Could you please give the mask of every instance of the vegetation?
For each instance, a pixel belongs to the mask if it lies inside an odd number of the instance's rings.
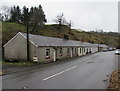
[[[40,7],[31,7],[30,10],[25,6],[23,6],[23,9],[19,9],[21,8],[18,6],[11,7],[10,12],[10,19],[8,19],[8,21],[12,22],[23,23],[21,24],[26,24],[27,18],[28,17],[29,18],[29,22],[33,25],[36,24],[40,24],[41,25],[45,23],[46,22],[45,15],[44,13],[41,5],[38,6]]]
[[[20,66],[29,66],[34,65],[34,63],[29,61],[30,62],[26,61],[22,61],[16,62],[11,62],[7,61],[9,62],[5,61],[2,61],[2,65],[6,64],[5,65]]]
[[[112,74],[110,79],[110,83],[108,89],[108,91],[113,91],[111,90],[115,91],[114,90],[116,91],[120,91],[120,86],[119,82],[120,78],[120,70],[115,70]]]
[[[22,10],[21,8],[20,10],[19,6],[15,6],[10,9],[6,7],[4,7],[4,17],[1,16],[1,19],[5,19],[6,22],[2,22],[2,34],[3,34],[2,38],[3,42],[2,40],[3,45],[13,37],[16,33],[21,32],[26,32],[26,31],[29,27],[29,33],[41,35],[46,36],[56,37],[60,38],[64,38],[64,36],[69,34],[69,39],[72,40],[76,40],[84,42],[97,43],[102,44],[106,44],[110,46],[120,47],[120,33],[109,32],[105,32],[102,30],[91,31],[87,32],[80,30],[71,29],[72,24],[70,20],[68,23],[65,18],[63,13],[60,14],[56,16],[54,20],[57,24],[49,25],[45,25],[45,23],[47,20],[45,17],[45,15],[41,5],[37,6],[39,7],[31,7],[29,10],[25,5]],[[8,18],[9,17],[11,18]]]
[[[24,5],[22,9],[18,6],[16,6],[9,8],[6,6],[3,7],[3,12],[4,10],[3,14],[0,14],[0,19],[2,19],[2,21],[6,21],[10,22],[15,23],[23,24],[27,26],[33,26],[33,28],[30,32],[36,31],[42,26],[46,23],[44,22],[47,22],[47,20],[46,20],[44,12],[41,5],[37,6],[39,7],[31,7],[30,9],[25,6]]]
[[[91,32],[87,32],[80,30],[79,31],[74,29],[71,29],[71,33],[69,37],[70,40],[76,40],[86,42],[96,43],[100,43],[101,45],[101,43],[106,44],[112,46],[116,46],[116,47],[120,46],[120,44],[118,46],[118,42],[120,43],[119,40],[120,42],[120,34],[111,32],[106,33],[104,32],[102,33],[93,31]],[[39,27],[39,31],[34,31],[33,34],[41,35],[46,36],[56,37],[60,38],[64,38],[64,35],[69,33],[69,27],[65,25],[61,25],[61,29],[59,32],[58,28],[59,26],[58,24],[55,24],[51,25],[45,25],[40,28]],[[22,24],[7,22],[2,22],[2,34],[3,44],[4,44],[12,38],[16,33],[21,32],[26,32],[26,26]],[[32,27],[30,27],[29,30],[30,31],[34,28]]]

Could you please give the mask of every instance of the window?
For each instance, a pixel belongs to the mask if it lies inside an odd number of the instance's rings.
[[[71,53],[70,52],[70,49],[68,47],[67,49],[67,54]]]
[[[46,49],[46,58],[50,58],[50,49]]]
[[[90,49],[90,54],[91,52],[91,47]]]
[[[85,49],[84,47],[84,51],[85,53]]]
[[[61,47],[59,52],[61,57],[62,55],[62,48]]]
[[[75,53],[77,53],[77,48],[75,48]]]
[[[84,52],[84,48],[82,46],[82,54]]]
[[[87,51],[88,53],[88,49],[87,47]]]
[[[80,49],[80,53],[83,53],[81,51],[81,47]]]

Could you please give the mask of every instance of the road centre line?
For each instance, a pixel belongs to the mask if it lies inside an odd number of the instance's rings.
[[[67,69],[63,71],[57,73],[48,77],[43,79],[43,81],[45,81],[56,76],[68,71],[77,67],[78,66],[74,66],[72,67]]]

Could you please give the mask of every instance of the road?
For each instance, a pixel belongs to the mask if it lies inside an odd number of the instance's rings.
[[[118,56],[120,55],[115,55],[114,51],[111,51],[107,52],[102,52],[88,55],[80,57],[69,59],[62,61],[56,62],[44,67],[41,67],[36,69],[32,69],[27,71],[6,75],[2,77],[3,85],[3,89],[21,89],[25,87],[26,87],[29,89],[106,89],[109,84],[109,78],[112,72],[115,68],[119,68],[117,67],[118,63]]]

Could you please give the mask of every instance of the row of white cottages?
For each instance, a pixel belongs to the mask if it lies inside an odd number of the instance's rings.
[[[98,44],[94,44],[83,42],[70,40],[58,38],[49,37],[37,35],[29,34],[29,51],[30,61],[35,61],[41,63],[51,62],[54,61],[67,58],[71,58],[73,57],[85,55],[89,53],[93,53],[98,52],[98,49],[102,51],[103,49],[107,49],[107,46],[105,45],[99,45],[99,49],[98,46]],[[25,33],[19,32],[9,41],[4,45],[4,56],[5,60],[19,60],[19,61],[23,60],[27,60],[27,34]]]

